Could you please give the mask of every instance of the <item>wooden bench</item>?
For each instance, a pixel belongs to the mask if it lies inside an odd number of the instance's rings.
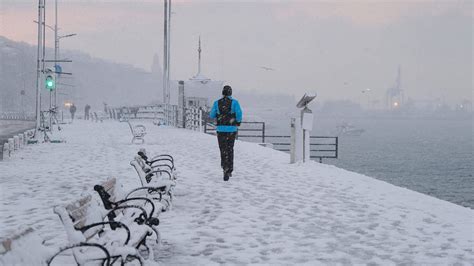
[[[54,211],[60,218],[64,226],[69,242],[69,246],[63,248],[48,260],[48,265],[60,255],[67,251],[71,251],[75,261],[80,265],[85,264],[89,262],[96,261],[106,265],[111,265],[118,261],[121,265],[131,261],[138,261],[142,266],[143,262],[142,253],[147,252],[148,257],[152,259],[152,253],[146,243],[147,238],[155,233],[158,241],[159,237],[156,230],[150,224],[149,213],[143,207],[138,204],[118,204],[107,211],[91,194],[72,203],[65,206],[55,206]],[[115,200],[116,194],[116,179],[110,179],[106,182],[100,185],[108,193],[109,197]]]

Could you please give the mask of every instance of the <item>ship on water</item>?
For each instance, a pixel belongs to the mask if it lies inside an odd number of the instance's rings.
[[[365,131],[365,129],[359,128],[349,123],[345,122],[344,122],[337,126],[336,127],[335,134],[338,136],[358,136],[362,135]]]

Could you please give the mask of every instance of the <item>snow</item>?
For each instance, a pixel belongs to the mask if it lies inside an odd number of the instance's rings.
[[[223,263],[232,264],[337,264],[341,263],[412,264],[470,264],[474,259],[474,211],[460,206],[332,166],[311,162],[304,164],[289,164],[289,155],[254,144],[236,141],[235,170],[229,182],[223,182],[216,137],[186,130],[148,125],[145,145],[130,145],[130,131],[127,124],[115,122],[93,123],[80,120],[65,126],[59,137],[67,139],[67,143],[30,145],[15,154],[11,160],[0,163],[0,236],[9,235],[21,225],[34,227],[48,246],[58,247],[67,244],[66,233],[57,215],[53,213],[53,206],[67,204],[89,193],[93,194],[93,186],[115,176],[127,191],[140,185],[139,177],[129,163],[140,148],[146,148],[149,156],[166,153],[173,155],[179,173],[172,210],[161,214],[159,228],[163,244],[154,246],[154,259],[161,263],[175,265],[191,264],[204,265]]]
[[[11,266],[16,265],[20,266],[25,265],[42,265],[42,263],[55,253],[56,250],[43,246],[41,238],[38,236],[37,232],[23,228],[20,228],[14,235],[22,235],[21,238],[16,239],[12,240],[11,245],[11,250],[6,253],[2,256],[0,254],[0,265],[7,265]]]

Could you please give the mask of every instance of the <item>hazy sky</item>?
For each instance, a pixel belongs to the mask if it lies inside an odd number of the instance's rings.
[[[203,43],[203,73],[211,78],[225,80],[236,88],[255,89],[261,92],[287,92],[298,95],[305,91],[316,91],[321,99],[348,99],[362,101],[362,90],[370,88],[374,99],[383,99],[386,89],[394,83],[398,66],[402,68],[402,86],[406,96],[422,100],[444,99],[448,104],[459,102],[463,99],[472,99],[473,87],[473,2],[449,0],[441,1],[220,1],[183,1],[173,0],[171,79],[188,79],[196,73],[198,36],[201,35]],[[76,37],[61,40],[61,48],[66,49],[77,49],[98,57],[129,64],[149,70],[154,52],[162,58],[163,4],[162,0],[130,1],[59,0],[60,34],[77,33]],[[36,25],[32,22],[37,16],[37,0],[0,0],[0,34],[14,40],[36,44]],[[53,8],[54,0],[47,0],[48,10],[47,24],[54,24]],[[53,46],[53,33],[48,31],[49,46]],[[275,71],[264,71],[261,66],[272,67]]]

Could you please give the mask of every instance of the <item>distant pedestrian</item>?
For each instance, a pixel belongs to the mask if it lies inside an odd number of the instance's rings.
[[[214,101],[210,114],[210,119],[217,119],[217,135],[221,158],[221,166],[223,170],[223,177],[224,181],[228,181],[231,176],[233,171],[234,151],[234,145],[238,129],[242,120],[242,111],[239,102],[235,99],[232,98],[232,88],[227,85],[223,87],[222,93],[223,97],[221,99]]]
[[[74,116],[77,109],[75,105],[73,103],[70,107],[70,110],[69,110],[71,114],[71,123],[74,119]]]
[[[139,112],[139,107],[132,107],[131,106],[130,111],[134,116],[136,118],[137,118],[138,110]]]
[[[84,118],[85,120],[89,120],[90,117],[89,114],[91,107],[90,105],[86,104],[85,109],[85,114]]]

